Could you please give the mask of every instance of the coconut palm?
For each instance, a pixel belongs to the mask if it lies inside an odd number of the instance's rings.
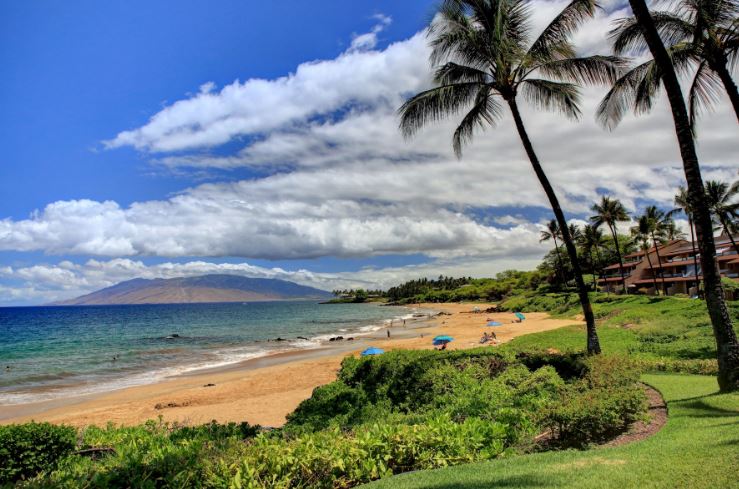
[[[739,28],[737,22],[739,3],[735,0],[677,0],[672,10],[651,12],[654,23],[661,36],[669,44],[669,52],[675,69],[684,75],[694,69],[688,97],[691,124],[695,126],[695,120],[700,111],[715,102],[722,85],[732,104],[736,115],[739,120],[739,93],[731,75],[731,67],[739,58]],[[660,86],[662,75],[655,61],[651,59],[633,68],[617,81],[601,103],[598,114],[604,124],[614,127],[626,111],[632,106],[636,113],[649,111]],[[648,49],[642,30],[635,17],[620,19],[611,34],[615,53],[621,54],[630,51],[641,53]]]
[[[657,282],[657,275],[654,269],[650,254],[651,245],[650,238],[650,224],[646,215],[642,215],[637,221],[637,225],[631,228],[631,232],[639,246],[641,250],[645,255],[647,259],[653,282],[655,293],[659,294],[659,288]]]
[[[588,255],[590,259],[593,277],[593,286],[594,290],[597,290],[597,283],[596,276],[601,276],[600,270],[601,262],[599,250],[604,244],[604,239],[603,232],[592,225],[585,225],[580,235],[579,243],[584,254]],[[593,253],[593,252],[595,252],[595,258]]]
[[[709,207],[717,224],[729,238],[735,250],[739,253],[739,249],[734,239],[732,234],[737,232],[737,218],[739,218],[739,203],[734,201],[739,193],[739,182],[736,182],[732,185],[722,182],[714,181],[706,181],[706,194]]]
[[[684,187],[680,186],[677,193],[674,198],[674,202],[675,208],[671,210],[668,214],[671,217],[679,212],[685,214],[688,219],[688,224],[690,232],[691,243],[693,255],[694,271],[696,278],[696,287],[699,296],[700,294],[700,281],[698,278],[699,274],[698,257],[696,246],[693,218],[693,214],[689,199],[688,192]]]
[[[565,273],[558,243],[558,239],[561,239],[562,233],[556,220],[552,219],[547,225],[547,228],[540,233],[540,242],[543,242],[553,240],[555,248],[560,279],[562,284],[566,285],[566,279],[564,273]]]
[[[665,225],[664,230],[664,236],[667,241],[681,240],[685,240],[687,236],[685,232],[681,230],[673,220],[668,220]]]
[[[637,235],[644,234],[650,239],[654,247],[658,262],[660,266],[659,274],[661,278],[663,293],[667,293],[664,275],[664,272],[661,267],[662,262],[660,254],[660,247],[666,239],[666,231],[672,219],[664,212],[659,209],[655,206],[648,206],[645,210],[643,215],[639,217],[637,228]],[[649,258],[648,252],[646,257]]]
[[[587,326],[587,348],[589,353],[598,353],[600,349],[592,310],[577,258],[577,252],[556,194],[540,163],[518,108],[519,95],[539,109],[554,110],[572,119],[580,118],[578,83],[612,83],[618,76],[623,63],[620,58],[607,56],[576,57],[570,36],[583,22],[594,15],[596,4],[594,0],[573,0],[529,44],[531,15],[529,3],[523,0],[443,0],[429,32],[431,39],[431,64],[435,67],[434,80],[435,86],[414,96],[400,108],[401,121],[400,126],[405,136],[410,137],[428,123],[455,115],[468,107],[453,135],[453,147],[457,156],[461,156],[462,146],[471,140],[476,130],[488,125],[494,126],[503,116],[503,103],[509,108],[524,148],[536,175],[546,194],[562,233],[562,238],[572,265]]]
[[[618,238],[617,227],[618,222],[628,221],[629,217],[628,213],[622,203],[617,199],[613,199],[607,196],[602,196],[600,204],[594,204],[590,209],[596,214],[590,217],[591,224],[597,229],[606,224],[609,228],[612,235],[620,267],[619,269],[622,280],[623,293],[626,293],[625,275],[622,256]]]
[[[715,243],[713,238],[711,216],[706,197],[690,121],[680,85],[669,53],[663,43],[659,32],[644,0],[629,0],[633,12],[658,69],[670,105],[682,160],[698,239],[706,302],[717,346],[718,382],[720,389],[726,391],[739,389],[739,344],[724,297],[720,274],[715,259]]]

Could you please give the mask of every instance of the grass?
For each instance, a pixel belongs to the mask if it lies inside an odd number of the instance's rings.
[[[666,374],[648,374],[643,376],[643,380],[658,389],[668,402],[669,418],[667,425],[655,435],[642,441],[618,447],[580,451],[571,450],[524,455],[488,462],[399,475],[381,480],[363,487],[379,489],[383,488],[404,489],[420,488],[451,489],[479,489],[495,487],[540,488],[571,487],[594,488],[739,488],[736,469],[739,465],[739,394],[718,394],[715,378],[706,376]]]
[[[704,301],[675,297],[619,296],[599,294],[592,294],[592,300],[598,328],[598,334],[605,354],[627,355],[642,362],[646,370],[675,371],[686,373],[716,374],[715,341]],[[572,326],[543,333],[520,336],[506,346],[518,350],[554,348],[563,352],[583,351],[585,344],[585,334],[582,326]],[[555,317],[573,317],[580,312],[578,303],[573,305],[568,294],[552,294],[531,298],[532,304],[524,297],[512,298],[513,305],[523,310],[534,308],[551,311]],[[730,310],[736,326],[739,322],[739,302],[729,302]]]

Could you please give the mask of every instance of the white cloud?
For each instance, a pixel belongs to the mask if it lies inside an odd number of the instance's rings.
[[[168,278],[194,276],[209,274],[229,274],[260,278],[269,278],[285,280],[326,290],[357,288],[385,289],[407,280],[425,277],[432,278],[442,274],[479,277],[491,276],[500,271],[511,268],[522,269],[533,269],[538,262],[538,258],[516,258],[494,262],[473,258],[457,260],[438,260],[433,263],[401,267],[381,268],[366,268],[356,272],[318,273],[303,269],[291,270],[255,266],[248,263],[215,263],[204,261],[191,261],[182,263],[170,262],[154,265],[147,265],[140,261],[120,258],[106,261],[92,259],[80,264],[65,262],[21,268],[5,273],[0,270],[0,276],[22,281],[15,287],[0,285],[0,304],[17,303],[46,303],[75,297],[134,278]]]
[[[0,250],[111,257],[160,256],[234,256],[271,259],[423,253],[438,259],[431,265],[391,270],[365,270],[351,280],[395,280],[409,271],[475,275],[472,270],[497,270],[518,264],[534,263],[547,249],[538,243],[538,226],[525,218],[530,207],[549,207],[507,115],[496,129],[481,131],[459,161],[451,153],[451,135],[458,118],[430,126],[409,142],[398,134],[396,110],[407,95],[429,86],[428,47],[424,32],[377,50],[379,35],[391,20],[380,16],[371,32],[355,36],[349,49],[332,59],[302,63],[293,73],[271,80],[253,78],[221,87],[206,81],[195,94],[165,107],[141,127],[122,132],[106,143],[109,148],[128,146],[156,153],[156,162],[169,168],[226,169],[244,166],[257,167],[270,175],[243,181],[214,183],[187,189],[173,197],[123,206],[113,201],[70,200],[54,202],[23,220],[0,220]],[[583,217],[604,188],[634,211],[643,199],[670,207],[676,187],[684,181],[670,113],[664,100],[659,101],[651,114],[638,118],[629,116],[611,133],[601,130],[591,116],[606,89],[592,87],[583,91],[583,120],[578,123],[523,107],[523,117],[531,138],[568,214]],[[104,262],[87,262],[82,272],[72,261],[53,265],[53,271],[34,267],[0,269],[1,275],[53,288],[67,283],[80,290],[150,271],[121,258]],[[728,102],[724,102],[700,121],[699,151],[705,178],[734,179],[739,165],[735,118]],[[624,12],[612,1],[611,9],[585,25],[575,38],[583,53],[607,52],[604,34]],[[542,27],[565,2],[534,2],[534,23]],[[244,137],[250,142],[231,155],[209,154],[209,148]],[[490,219],[476,220],[471,210],[491,210]],[[172,264],[173,273],[182,273],[182,264]]]
[[[357,34],[354,35],[348,52],[353,52],[374,49],[378,42],[378,36],[385,28],[391,24],[392,20],[390,17],[382,14],[377,14],[372,17],[377,21],[369,33]]]

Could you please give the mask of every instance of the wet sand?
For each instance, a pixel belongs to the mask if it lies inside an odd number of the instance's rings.
[[[479,340],[483,333],[494,331],[501,343],[521,335],[577,324],[577,320],[550,319],[546,313],[527,313],[523,323],[514,323],[512,313],[473,313],[473,307],[484,310],[489,304],[421,304],[422,308],[442,311],[451,315],[440,315],[426,321],[408,321],[405,328],[396,321],[387,338],[387,329],[379,330],[371,336],[353,341],[333,342],[319,349],[278,354],[206,371],[199,371],[169,379],[158,383],[127,388],[107,393],[39,403],[0,407],[0,424],[34,420],[83,426],[92,425],[104,426],[109,422],[126,425],[135,424],[161,416],[164,420],[195,424],[216,420],[220,422],[241,421],[268,426],[280,426],[300,402],[310,396],[314,388],[334,380],[343,358],[347,355],[356,355],[370,344],[386,350],[405,349],[432,349],[431,339],[438,334],[447,334],[456,338],[447,349],[480,347]],[[487,320],[495,320],[504,324],[496,328],[486,327]]]

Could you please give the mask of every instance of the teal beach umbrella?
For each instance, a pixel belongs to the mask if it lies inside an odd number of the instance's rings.
[[[369,347],[360,353],[361,356],[364,356],[379,355],[384,353],[384,350],[374,347]]]

